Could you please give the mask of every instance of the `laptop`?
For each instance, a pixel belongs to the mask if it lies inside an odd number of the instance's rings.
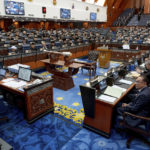
[[[28,82],[30,82],[31,78],[32,71],[30,70],[32,69],[26,68],[19,66],[18,77],[16,80],[18,81],[22,80]]]
[[[1,68],[0,71],[0,80],[3,80],[5,78],[6,74],[6,70]]]
[[[107,82],[106,79],[104,79],[100,81],[99,84],[100,89],[100,93],[103,93],[107,86]]]
[[[119,77],[118,71],[114,71],[112,74],[114,81],[116,81]]]

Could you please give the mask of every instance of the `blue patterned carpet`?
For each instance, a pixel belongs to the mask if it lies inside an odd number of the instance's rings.
[[[8,123],[1,122],[0,127],[0,137],[9,143],[9,144],[13,146],[14,150],[59,150],[65,144],[76,134],[82,129],[74,125],[56,117],[52,114],[49,114],[43,117],[37,121],[31,124],[28,124],[25,119],[24,121],[23,115],[21,111],[14,107],[9,106],[5,106],[8,108],[6,113],[9,119]]]
[[[67,91],[64,91],[54,88],[54,95],[55,109],[54,114],[49,114],[43,117],[32,124],[28,124],[24,119],[22,111],[15,107],[5,104],[5,108],[7,108],[3,113],[3,115],[7,115],[10,120],[7,124],[7,122],[0,123],[0,137],[5,140],[11,145],[13,146],[14,150],[126,150],[126,142],[128,135],[124,132],[120,134],[115,131],[115,129],[111,129],[111,137],[108,139],[90,131],[82,128],[82,123],[84,116],[83,106],[80,94],[79,85],[83,84],[89,80],[88,73],[86,70],[82,73],[81,70],[77,75],[73,77],[74,79],[75,87]],[[131,150],[150,150],[150,148],[142,142],[135,138],[131,144]],[[107,71],[107,70],[97,68],[97,76]],[[45,71],[42,71],[41,74],[45,76],[51,75]],[[115,63],[111,63],[111,67],[119,65],[120,64]],[[2,107],[0,111],[1,113],[3,108]]]

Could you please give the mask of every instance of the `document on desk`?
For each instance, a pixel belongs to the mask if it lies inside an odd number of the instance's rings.
[[[13,80],[12,81],[3,83],[3,85],[13,88],[19,88],[19,87],[27,85],[27,82],[23,81],[18,81],[20,82]]]
[[[130,81],[124,79],[119,80],[120,83],[123,83],[131,85],[131,84],[134,82]]]
[[[121,89],[109,86],[108,86],[104,92],[104,94],[117,98],[120,98],[123,92]]]
[[[15,79],[13,78],[6,78],[8,79],[3,79],[2,82],[9,82]]]
[[[106,95],[103,94],[99,96],[98,99],[101,100],[111,103],[114,103],[116,99],[116,98]]]
[[[127,89],[120,87],[116,85],[114,85],[111,87],[117,88],[121,90],[123,91],[121,92],[125,92]]]
[[[82,62],[80,63],[85,62],[87,62],[85,60],[77,59],[73,59],[77,62]]]

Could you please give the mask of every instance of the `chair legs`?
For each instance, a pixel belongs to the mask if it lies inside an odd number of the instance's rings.
[[[139,139],[145,143],[146,144],[150,146],[150,141],[146,138],[141,135],[134,133],[134,135],[129,137],[126,143],[126,147],[129,148],[130,148],[130,145],[132,141],[135,137]]]
[[[130,148],[130,144],[135,137],[133,136],[132,136],[129,138],[128,139],[126,143],[126,147],[129,148]]]

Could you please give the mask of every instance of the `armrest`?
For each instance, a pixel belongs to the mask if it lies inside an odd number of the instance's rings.
[[[135,118],[141,119],[146,121],[150,121],[150,117],[145,117],[136,115],[128,112],[124,112],[123,115],[123,120],[125,123],[125,117],[128,116],[137,117]]]

